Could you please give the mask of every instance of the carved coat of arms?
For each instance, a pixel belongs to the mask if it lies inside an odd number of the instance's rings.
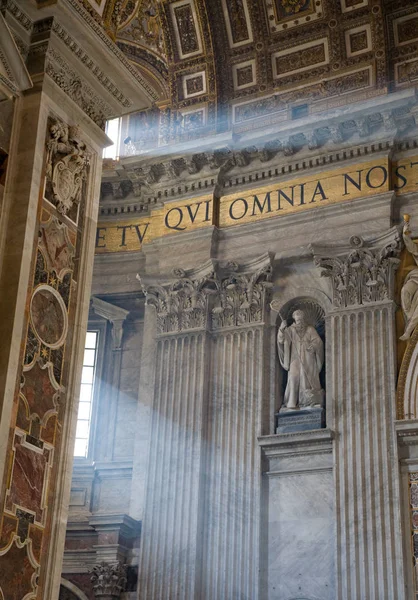
[[[78,128],[70,127],[56,120],[50,127],[50,138],[47,144],[48,153],[47,168],[47,175],[52,191],[52,200],[60,213],[66,214],[72,209],[73,205],[80,203],[83,184],[86,176],[89,159],[85,143],[80,139]]]

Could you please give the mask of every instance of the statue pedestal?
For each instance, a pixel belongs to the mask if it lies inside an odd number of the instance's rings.
[[[325,410],[321,407],[315,407],[297,410],[285,410],[277,414],[277,422],[276,433],[287,433],[320,429],[325,427]]]

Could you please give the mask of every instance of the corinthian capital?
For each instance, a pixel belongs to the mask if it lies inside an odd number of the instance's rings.
[[[393,299],[394,289],[394,274],[399,264],[398,258],[401,248],[401,238],[398,230],[394,227],[388,233],[373,239],[365,240],[359,236],[352,236],[349,241],[349,245],[341,246],[325,246],[311,245],[315,264],[322,269],[321,275],[329,278],[331,282],[333,303],[336,308],[361,305]]]
[[[173,272],[173,279],[169,282],[157,285],[152,283],[148,286],[145,278],[140,278],[145,295],[147,304],[155,306],[157,313],[157,326],[158,334],[176,333],[196,329],[205,329],[208,324],[208,296],[215,292],[214,272],[212,263],[208,263],[198,270],[188,271],[176,268]]]
[[[228,263],[217,273],[217,287],[218,293],[215,297],[214,302],[215,306],[212,310],[212,325],[214,329],[261,323],[264,321],[272,272],[270,256],[265,255],[250,263],[239,265],[233,262]]]
[[[93,586],[94,596],[103,600],[116,600],[120,598],[121,594],[125,589],[127,580],[126,577],[126,566],[121,564],[120,562],[112,564],[103,562],[102,563],[93,567],[91,579]]]

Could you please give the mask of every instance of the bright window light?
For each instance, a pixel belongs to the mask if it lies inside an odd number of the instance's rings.
[[[109,138],[113,141],[113,145],[108,147],[104,149],[103,154],[103,158],[116,159],[119,155],[121,120],[120,118],[116,118],[106,122],[106,133]]]
[[[74,456],[87,458],[88,452],[89,438],[91,426],[92,407],[94,390],[94,383],[97,360],[97,352],[99,333],[98,331],[87,331],[83,363],[81,385],[77,423]]]

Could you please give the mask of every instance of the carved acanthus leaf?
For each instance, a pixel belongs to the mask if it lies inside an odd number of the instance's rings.
[[[239,274],[237,263],[228,263],[227,268],[229,272],[217,278],[217,285],[218,293],[215,297],[215,305],[212,311],[212,327],[216,329],[259,323],[263,322],[268,299],[268,290],[271,286],[272,267],[267,265],[251,273]]]
[[[401,248],[401,242],[398,230],[393,230],[383,245],[379,247],[367,247],[363,239],[358,236],[353,236],[350,240],[351,249],[345,254],[336,252],[334,256],[325,254],[326,249],[312,246],[315,264],[323,270],[321,275],[330,279],[332,287],[333,303],[335,307],[342,308],[393,299],[394,289],[394,274],[399,264],[398,258]]]
[[[173,333],[196,329],[205,329],[208,321],[208,297],[215,289],[213,278],[213,272],[204,278],[194,280],[186,277],[184,272],[177,269],[175,275],[180,278],[169,286],[151,286],[145,289],[147,304],[155,306],[157,313],[157,329],[159,334]]]
[[[126,566],[119,562],[113,564],[102,562],[102,563],[93,567],[92,571],[91,582],[92,580],[94,594],[96,598],[104,598],[102,597],[118,599],[125,590],[127,581],[126,574]]]

